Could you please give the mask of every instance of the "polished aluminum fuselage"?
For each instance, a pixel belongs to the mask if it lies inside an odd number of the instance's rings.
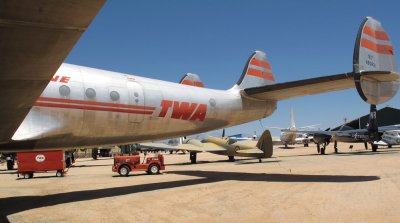
[[[0,146],[1,150],[20,150],[89,147],[93,146],[123,144],[163,139],[199,133],[244,123],[266,117],[272,114],[276,108],[276,101],[264,101],[248,98],[243,96],[240,88],[236,86],[228,90],[216,90],[185,85],[85,67],[67,64],[63,64],[54,76],[14,135],[11,142]]]

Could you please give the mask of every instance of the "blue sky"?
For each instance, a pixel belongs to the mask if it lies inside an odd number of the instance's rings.
[[[351,71],[354,44],[359,25],[365,16],[371,16],[379,20],[391,38],[395,51],[397,65],[399,65],[400,35],[400,0],[380,1],[341,1],[337,0],[315,1],[287,1],[224,0],[214,1],[209,0],[195,1],[135,1],[122,0],[118,1],[108,1],[67,58],[66,62],[86,66],[127,73],[174,82],[178,81],[187,72],[197,73],[208,88],[228,89],[239,79],[245,63],[251,53],[255,50],[262,50],[266,53],[272,66],[275,77],[278,82],[284,82]],[[342,123],[345,117],[349,120],[368,113],[370,106],[360,99],[355,89],[291,99],[278,102],[278,107],[273,115],[261,121],[264,127],[271,126],[288,127],[290,120],[290,108],[293,107],[297,126],[321,124],[321,128],[333,127]],[[261,123],[257,121],[227,129],[227,134],[262,132]],[[388,105],[399,108],[400,97],[398,94],[394,99],[382,105],[378,105],[378,109]],[[279,135],[278,131],[273,131],[273,135]]]

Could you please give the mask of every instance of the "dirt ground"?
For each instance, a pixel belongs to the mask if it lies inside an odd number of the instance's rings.
[[[64,178],[57,178],[54,173],[36,173],[33,179],[17,179],[16,171],[7,171],[5,164],[0,164],[0,222],[108,222],[254,222],[400,222],[400,148],[381,149],[376,153],[364,149],[362,144],[354,145],[353,149],[349,150],[349,144],[339,144],[341,154],[333,154],[333,149],[330,145],[327,150],[328,155],[317,155],[315,146],[305,148],[298,146],[289,149],[275,148],[273,158],[267,159],[260,163],[256,159],[240,158],[235,162],[227,162],[227,157],[205,153],[198,154],[198,164],[190,165],[188,155],[171,154],[165,155],[167,170],[158,175],[147,175],[143,172],[134,173],[127,177],[121,177],[111,171],[112,159],[79,159]]]

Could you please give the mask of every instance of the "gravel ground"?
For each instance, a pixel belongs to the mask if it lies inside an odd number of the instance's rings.
[[[15,171],[7,171],[5,164],[0,164],[0,222],[107,222],[271,222],[400,222],[400,213],[397,209],[400,202],[400,147],[389,149],[384,148],[375,153],[364,149],[362,144],[355,144],[351,151],[348,144],[339,144],[341,154],[333,154],[332,144],[327,149],[328,155],[316,155],[316,146],[304,147],[296,146],[286,150],[275,146],[273,158],[267,159],[260,163],[256,159],[240,158],[235,162],[227,162],[227,157],[205,153],[198,154],[198,164],[190,165],[188,154],[166,154],[165,159],[167,164],[166,171],[158,175],[147,175],[143,172],[131,173],[130,177],[121,177],[111,171],[112,159],[79,159],[64,178],[55,178],[55,172],[38,173],[31,179],[18,179]]]

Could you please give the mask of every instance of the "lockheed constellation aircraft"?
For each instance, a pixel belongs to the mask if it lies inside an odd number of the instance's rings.
[[[356,87],[362,99],[371,104],[380,104],[392,98],[398,90],[399,76],[395,67],[393,46],[378,20],[368,17],[362,23],[358,34],[354,51],[353,71],[345,73],[277,84],[265,53],[257,51],[250,56],[238,81],[228,90],[207,89],[192,81],[182,84],[169,82],[63,63],[64,59],[94,18],[105,2],[101,0],[82,1],[78,0],[64,1],[41,0],[35,1],[1,1],[0,20],[0,102],[3,107],[0,111],[0,152],[13,151],[82,147],[110,144],[125,144],[170,138],[194,134],[227,127],[260,119],[271,115],[276,109],[277,102],[280,100]]]

